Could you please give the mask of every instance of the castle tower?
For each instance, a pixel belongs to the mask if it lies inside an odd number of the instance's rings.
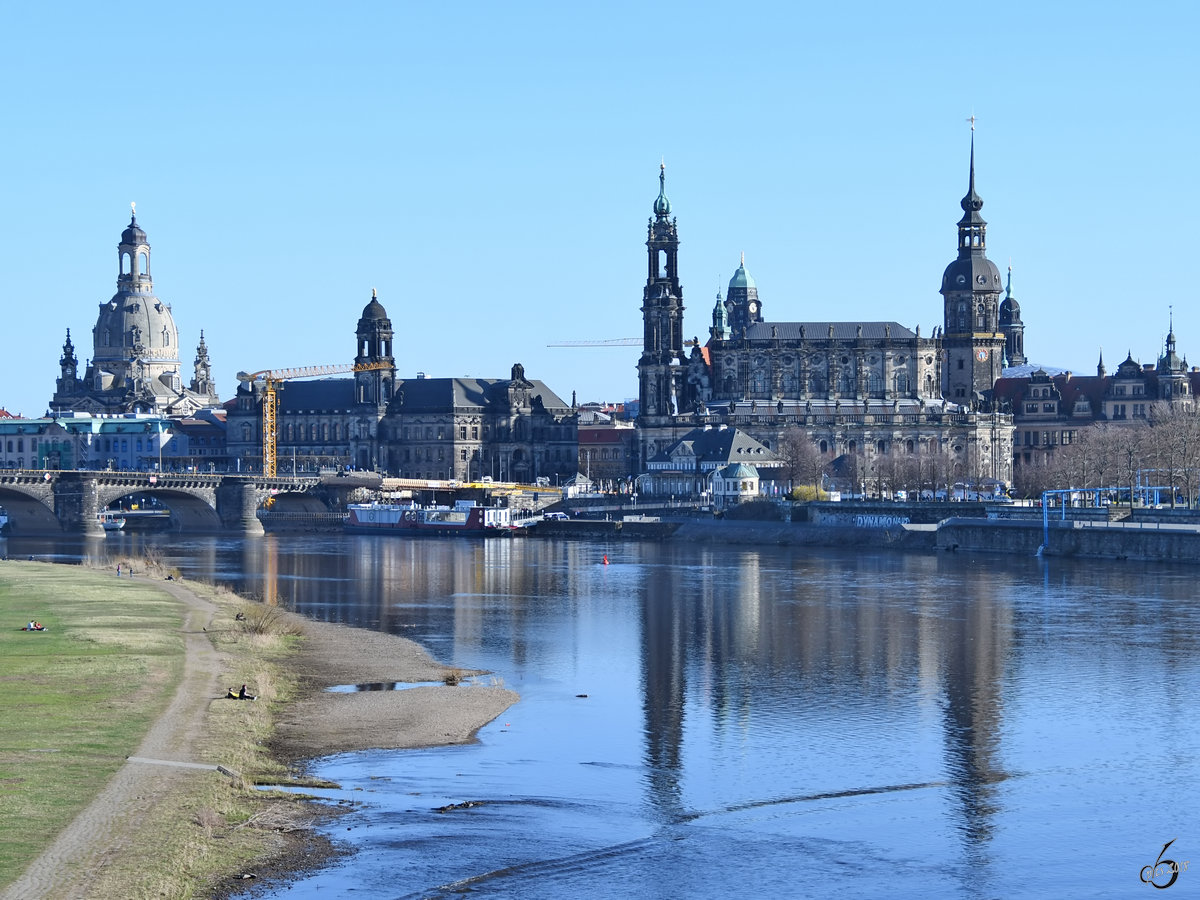
[[[1000,275],[998,269],[986,256],[986,222],[979,213],[983,203],[975,188],[974,145],[974,125],[972,121],[969,188],[960,205],[965,213],[958,223],[958,257],[945,270],[940,291],[944,298],[944,325],[943,348],[945,363],[943,371],[943,396],[956,403],[969,404],[975,396],[989,392],[1001,374],[1005,336],[1000,330],[999,313]]]
[[[671,205],[665,193],[665,164],[660,167],[660,192],[653,204],[654,217],[649,220],[646,245],[648,253],[648,275],[641,308],[644,326],[643,351],[638,363],[640,412],[639,417],[647,420],[672,416],[679,411],[679,393],[684,386],[683,367],[686,361],[683,346],[683,296],[678,276],[677,259],[679,243],[676,220],[670,217]]]
[[[1025,365],[1027,361],[1023,348],[1023,338],[1024,326],[1021,318],[1020,307],[1013,296],[1011,288],[1011,277],[1012,269],[1009,265],[1005,290],[1005,298],[1000,305],[999,316],[999,326],[1005,337],[1005,353],[1009,366],[1018,366]]]

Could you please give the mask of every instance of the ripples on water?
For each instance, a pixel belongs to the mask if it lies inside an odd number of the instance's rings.
[[[523,698],[468,747],[332,756],[313,767],[367,805],[330,831],[359,849],[348,864],[270,893],[277,897],[714,897],[908,897],[1122,897],[1152,889],[1137,878],[1170,839],[1178,859],[1198,859],[1173,889],[1200,891],[1200,827],[1193,813],[1200,745],[1194,712],[1200,615],[1193,597],[1194,568],[1047,560],[741,549],[686,545],[270,537],[251,541],[193,540],[174,543],[163,551],[189,577],[207,578],[320,619],[391,631],[421,641],[446,663],[494,671]],[[12,555],[55,552],[63,559],[139,550],[135,535],[70,547],[25,545]]]

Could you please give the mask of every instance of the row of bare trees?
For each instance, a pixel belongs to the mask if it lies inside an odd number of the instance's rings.
[[[1058,489],[1116,487],[1134,497],[1138,487],[1147,485],[1172,488],[1160,501],[1175,506],[1177,494],[1190,506],[1195,503],[1200,480],[1200,411],[1193,402],[1172,404],[1160,403],[1150,407],[1148,418],[1136,424],[1103,423],[1078,430],[1073,443],[1056,447],[1043,464],[1021,465],[1014,473],[1017,491],[1024,496],[1035,497],[1045,490]]]
[[[948,496],[955,483],[973,483],[978,480],[978,473],[971,471],[968,460],[947,454],[905,453],[894,450],[888,453],[868,455],[860,451],[842,458],[837,476],[843,487],[850,487],[855,493],[861,489],[869,495],[887,496],[901,490],[907,491],[910,497],[932,496],[942,489]],[[794,486],[819,486],[826,483],[826,476],[833,476],[833,456],[821,454],[817,446],[801,428],[792,426],[781,435],[775,453],[783,461],[785,477]]]

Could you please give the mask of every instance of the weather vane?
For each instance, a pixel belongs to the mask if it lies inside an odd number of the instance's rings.
[[[970,124],[970,129],[973,133],[975,129],[975,123],[977,119],[973,112],[967,120]]]

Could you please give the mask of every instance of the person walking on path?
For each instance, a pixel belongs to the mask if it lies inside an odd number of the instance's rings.
[[[121,577],[121,564],[118,564],[116,571],[117,578]]]

